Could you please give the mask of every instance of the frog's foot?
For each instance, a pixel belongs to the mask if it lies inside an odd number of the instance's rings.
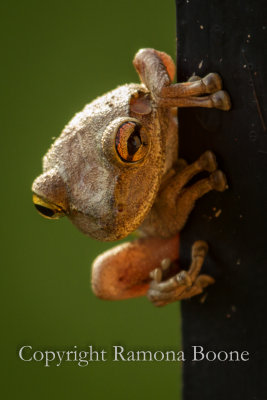
[[[222,91],[222,81],[220,77],[217,73],[211,73],[200,79],[195,79],[190,82],[186,82],[171,84],[175,73],[175,67],[171,58],[166,54],[153,49],[148,48],[139,50],[134,59],[133,63],[142,81],[152,94],[158,106],[165,107],[197,107],[218,108],[222,110],[229,110],[231,105],[229,96],[226,92]],[[212,95],[202,97],[204,94],[210,94]]]
[[[164,281],[162,278],[169,268],[171,263],[166,259],[162,261],[161,268],[158,268],[152,271],[150,275],[152,279],[147,295],[148,299],[156,306],[162,306],[172,302],[189,298],[201,293],[202,293],[204,288],[215,282],[213,278],[207,275],[199,275],[203,263],[208,250],[207,242],[202,241],[196,241],[192,247],[192,260],[191,265],[188,271],[183,270],[174,276]]]

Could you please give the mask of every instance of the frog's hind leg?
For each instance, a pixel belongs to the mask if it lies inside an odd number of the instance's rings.
[[[172,302],[192,297],[198,294],[202,293],[203,289],[209,285],[214,283],[214,279],[208,275],[199,275],[201,269],[205,259],[208,249],[207,243],[203,241],[196,241],[192,247],[192,260],[188,271],[182,270],[174,276],[164,281],[162,278],[164,271],[156,270],[151,273],[154,278],[151,283],[147,295],[148,299],[156,306],[162,306]],[[164,265],[162,261],[162,270],[164,269]]]

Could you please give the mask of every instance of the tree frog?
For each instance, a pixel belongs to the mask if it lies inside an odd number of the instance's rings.
[[[213,278],[200,272],[207,250],[207,244],[203,241],[196,241],[192,247],[192,263],[187,271],[177,269],[176,261],[179,257],[179,235],[197,199],[212,190],[223,191],[227,188],[226,176],[217,167],[215,155],[208,150],[189,166],[186,161],[178,158],[178,144],[177,107],[204,107],[230,110],[230,100],[227,92],[223,91],[221,77],[216,73],[211,73],[201,79],[195,76],[187,82],[172,84],[175,73],[175,65],[170,56],[165,53],[149,48],[138,50],[132,62],[141,80],[141,84],[128,84],[121,86],[86,105],[83,110],[75,115],[49,149],[43,159],[43,172],[33,183],[33,202],[40,214],[48,219],[55,219],[66,215],[84,234],[103,241],[112,241],[123,238],[137,229],[141,237],[132,242],[120,245],[102,254],[94,261],[92,271],[92,288],[99,298],[114,300],[147,295],[148,299],[158,307],[177,300],[186,299],[202,292],[205,287],[214,282]],[[208,176],[190,185],[186,185],[194,176],[203,171],[208,171]]]

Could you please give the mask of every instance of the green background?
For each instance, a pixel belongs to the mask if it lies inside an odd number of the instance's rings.
[[[2,312],[1,367],[1,393],[5,399],[74,399],[78,398],[111,399],[162,399],[168,393],[168,400],[178,399],[181,388],[181,365],[177,362],[114,362],[90,363],[88,367],[82,368],[73,363],[45,368],[42,363],[20,361],[17,350],[23,345],[32,345],[35,350],[72,350],[75,344],[80,350],[91,344],[109,351],[112,345],[121,344],[128,349],[150,349],[155,350],[180,349],[180,325],[179,304],[173,304],[161,309],[154,308],[145,298],[118,302],[105,302],[95,298],[90,289],[90,266],[96,255],[113,245],[85,238],[68,220],[48,221],[38,215],[31,202],[31,184],[34,178],[41,173],[41,159],[52,141],[76,112],[93,99],[120,84],[139,81],[131,62],[135,53],[140,47],[152,47],[165,51],[175,57],[175,1],[93,1],[83,0],[61,1],[17,1],[1,3],[1,69],[1,112],[1,155],[2,167],[1,250]]]

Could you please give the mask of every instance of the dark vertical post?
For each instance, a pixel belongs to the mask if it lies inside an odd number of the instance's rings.
[[[216,153],[220,167],[226,174],[229,184],[229,191],[222,193],[211,193],[199,201],[181,235],[181,261],[185,266],[189,263],[190,247],[196,239],[208,240],[210,248],[204,271],[217,278],[215,285],[207,290],[207,298],[199,296],[182,303],[183,344],[187,357],[183,371],[183,400],[207,399],[224,399],[261,400],[267,399],[267,213],[267,93],[266,89],[267,75],[267,6],[265,0],[182,0],[177,0],[178,29],[178,81],[186,81],[193,73],[203,76],[209,72],[219,72],[223,78],[224,86],[231,96],[233,106],[230,112],[199,109],[179,109],[180,156],[192,163],[204,150],[211,149]],[[193,346],[202,346],[207,351],[221,352],[221,361],[193,361]],[[230,351],[239,351],[239,361],[222,361]],[[249,351],[249,361],[241,361],[242,351]],[[208,358],[214,359],[211,352]]]

